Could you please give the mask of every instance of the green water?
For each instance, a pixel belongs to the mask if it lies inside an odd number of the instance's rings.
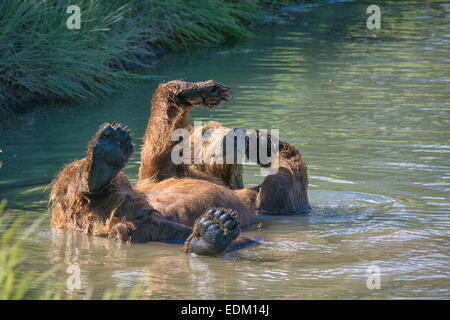
[[[243,234],[257,235],[263,241],[258,245],[215,258],[183,255],[180,245],[160,243],[119,245],[105,239],[72,235],[52,237],[47,216],[44,224],[27,242],[23,267],[27,273],[39,274],[55,265],[60,268],[50,282],[64,285],[69,275],[64,273],[70,264],[79,265],[81,272],[81,290],[75,291],[65,290],[68,298],[101,297],[103,290],[121,287],[125,293],[139,283],[145,286],[144,298],[157,299],[173,298],[215,299],[404,298],[450,298],[450,197],[450,142],[449,125],[450,97],[450,4],[443,2],[392,1],[382,3],[382,30],[371,31],[366,28],[366,5],[347,2],[318,6],[298,6],[290,8],[272,25],[258,29],[256,39],[224,48],[204,49],[186,54],[165,56],[155,70],[147,73],[160,75],[153,81],[132,83],[100,105],[72,105],[39,108],[34,113],[21,118],[18,127],[1,135],[0,198],[8,198],[9,215],[26,215],[30,220],[48,214],[45,187],[65,164],[84,156],[87,143],[102,122],[117,121],[128,124],[133,131],[136,144],[140,146],[150,110],[149,101],[158,83],[176,78],[192,81],[214,79],[232,87],[234,98],[213,111],[198,109],[191,112],[195,120],[216,120],[230,127],[279,129],[281,137],[297,146],[308,165],[310,202],[314,210],[308,215],[267,218]],[[367,289],[367,268],[373,265],[380,267],[381,289]],[[245,185],[252,186],[263,181],[258,167],[246,166]],[[132,181],[136,181],[140,158],[139,146],[125,170]]]

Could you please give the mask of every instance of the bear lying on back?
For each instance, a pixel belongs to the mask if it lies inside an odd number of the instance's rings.
[[[175,164],[171,159],[172,150],[177,142],[170,138],[176,129],[187,129],[192,131],[192,124],[188,112],[195,107],[202,106],[212,108],[228,98],[231,90],[227,87],[212,81],[192,83],[177,80],[160,85],[153,96],[151,114],[145,134],[138,183],[133,187],[122,171],[134,148],[128,127],[117,124],[103,124],[88,145],[87,156],[66,166],[53,182],[50,200],[52,207],[52,229],[79,230],[87,234],[110,237],[120,241],[176,241],[184,243],[185,252],[192,252],[205,255],[213,255],[222,253],[231,247],[252,243],[251,239],[239,237],[240,228],[250,226],[256,214],[292,214],[310,211],[307,194],[307,170],[297,149],[285,142],[279,141],[269,135],[264,137],[277,146],[279,159],[276,173],[266,177],[262,184],[253,188],[244,188],[242,180],[242,165],[225,163]],[[200,129],[205,130],[212,127],[218,130],[229,130],[216,122],[211,122]]]

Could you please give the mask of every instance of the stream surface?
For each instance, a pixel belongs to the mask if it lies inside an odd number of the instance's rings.
[[[385,1],[381,6],[381,30],[368,30],[366,26],[366,6],[352,2],[337,2],[324,5],[300,5],[286,8],[280,17],[272,17],[273,24],[257,28],[255,39],[224,47],[195,50],[189,53],[165,55],[156,67],[146,72],[156,79],[130,83],[100,104],[45,106],[21,117],[19,126],[3,133],[0,138],[0,199],[8,199],[8,215],[25,216],[29,222],[44,216],[41,227],[26,239],[25,259],[21,266],[26,274],[38,275],[56,266],[55,276],[37,288],[64,286],[71,275],[65,272],[72,264],[80,268],[80,290],[65,289],[69,298],[101,298],[106,290],[121,290],[125,295],[138,286],[144,286],[143,299],[289,299],[450,298],[450,196],[450,116],[450,3],[439,1]],[[180,245],[167,243],[117,244],[106,239],[69,234],[56,237],[50,231],[50,215],[47,208],[48,192],[43,190],[66,164],[85,155],[87,144],[101,123],[116,121],[126,124],[132,129],[137,147],[125,170],[131,181],[136,183],[140,158],[140,147],[150,111],[150,99],[159,82],[174,79],[197,81],[213,79],[233,88],[233,99],[214,110],[196,109],[191,113],[194,120],[206,121],[215,120],[229,127],[279,129],[281,138],[298,147],[308,167],[311,213],[297,216],[266,217],[242,234],[260,237],[260,244],[227,254],[223,257],[203,257],[183,254]],[[245,165],[245,186],[255,186],[263,180],[258,166]],[[370,289],[371,279],[370,267],[380,272],[380,288]]]

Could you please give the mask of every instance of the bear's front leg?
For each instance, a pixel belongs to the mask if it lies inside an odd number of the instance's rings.
[[[226,101],[231,95],[231,89],[228,87],[219,83],[210,80],[210,81],[190,83],[185,81],[185,87],[175,98],[175,102],[178,104],[192,106],[203,106],[208,108],[212,108],[217,105],[222,101]]]
[[[236,212],[228,209],[211,209],[198,220],[190,237],[186,240],[185,247],[185,252],[195,253],[201,255],[217,255],[222,253],[229,248],[234,239],[238,237],[240,230]]]

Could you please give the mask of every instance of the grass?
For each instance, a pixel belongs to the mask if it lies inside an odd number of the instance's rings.
[[[1,0],[0,8],[0,115],[23,111],[25,106],[49,100],[74,101],[98,101],[126,79],[140,76],[129,72],[137,67],[150,65],[156,60],[155,55],[159,48],[186,48],[191,46],[222,42],[230,39],[253,36],[247,27],[255,18],[256,14],[276,6],[287,4],[290,1],[234,0],[103,0],[79,0],[75,2],[81,8],[81,30],[69,30],[66,26],[66,21],[70,15],[65,12],[72,1],[66,0],[47,1],[43,0]]]
[[[57,272],[60,271],[57,266],[37,275],[33,272],[28,272],[23,268],[23,263],[28,257],[24,252],[27,243],[27,239],[36,231],[45,219],[45,215],[30,225],[24,222],[24,216],[17,217],[13,217],[5,210],[6,204],[6,200],[0,201],[0,300],[39,299],[68,299],[72,298],[72,294],[65,289],[65,283],[53,283],[52,279],[56,279]],[[142,284],[137,284],[128,292],[124,292],[122,287],[117,287],[113,289],[108,289],[97,294],[102,300],[133,299],[137,299],[141,298],[144,292],[145,288]],[[83,299],[91,299],[94,291],[93,288],[88,288],[87,292]]]
[[[33,277],[29,274],[23,275],[21,264],[25,258],[23,251],[25,243],[25,239],[35,230],[42,220],[39,220],[29,227],[23,229],[24,221],[24,216],[14,219],[5,213],[6,200],[0,201],[0,300],[22,299],[28,293],[50,278],[55,270],[51,269],[45,272],[37,277]],[[48,290],[41,290],[38,294],[39,297],[49,298],[58,296]]]

